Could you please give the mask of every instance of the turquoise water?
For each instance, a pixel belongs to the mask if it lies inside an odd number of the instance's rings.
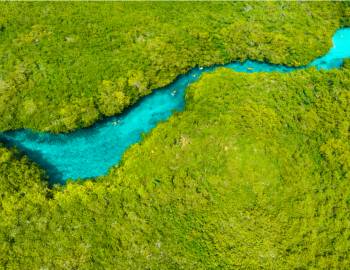
[[[160,122],[168,119],[174,111],[182,111],[184,107],[184,93],[188,85],[198,80],[202,73],[212,71],[219,67],[226,67],[235,71],[248,73],[257,72],[290,72],[294,70],[314,66],[319,69],[329,69],[342,67],[343,59],[350,58],[350,28],[345,28],[337,31],[333,38],[333,47],[326,55],[315,60],[306,66],[297,68],[252,61],[234,62],[226,65],[203,68],[194,68],[186,74],[179,77],[171,84],[163,88],[156,90],[150,95],[142,99],[134,106],[119,116],[111,117],[97,123],[91,127],[82,129],[68,134],[55,134],[40,132],[36,132],[26,129],[8,132],[0,133],[0,140],[9,146],[15,146],[24,152],[33,160],[47,170],[51,183],[59,182],[63,183],[68,179],[83,179],[105,175],[112,166],[117,165],[123,154],[131,145],[140,141],[143,133],[147,133]]]

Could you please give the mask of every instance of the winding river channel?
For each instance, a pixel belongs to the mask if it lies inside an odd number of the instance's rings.
[[[67,134],[54,134],[42,132],[37,132],[26,129],[0,133],[0,141],[9,146],[15,146],[46,170],[52,183],[58,182],[63,183],[68,179],[79,179],[90,178],[105,175],[111,167],[118,164],[123,154],[131,145],[140,141],[143,133],[147,133],[160,122],[168,119],[174,111],[183,111],[185,104],[185,90],[189,84],[197,81],[202,73],[211,72],[220,66],[239,72],[251,73],[256,72],[289,72],[314,66],[318,69],[329,69],[341,67],[345,58],[350,58],[350,27],[337,30],[333,37],[333,46],[327,54],[302,67],[290,67],[253,61],[235,62],[225,65],[202,68],[194,68],[184,75],[179,76],[173,83],[155,91],[151,94],[143,98],[136,104],[121,115],[105,119],[88,128],[84,128]]]

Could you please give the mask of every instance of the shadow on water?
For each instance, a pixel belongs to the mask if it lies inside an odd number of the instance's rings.
[[[59,184],[64,184],[65,182],[62,177],[63,177],[62,173],[52,164],[48,162],[42,154],[38,151],[34,151],[24,146],[20,143],[16,142],[14,142],[0,135],[0,142],[4,145],[9,148],[13,147],[19,150],[21,154],[25,154],[27,156],[33,161],[43,168],[45,169],[46,174],[49,178],[49,183],[50,185]]]

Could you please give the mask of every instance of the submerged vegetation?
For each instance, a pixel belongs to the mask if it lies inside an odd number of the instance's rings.
[[[304,269],[346,269],[350,263],[350,186],[350,125],[350,63],[346,62],[342,69],[324,72],[311,68],[286,74],[274,73],[238,73],[222,68],[201,78],[187,90],[185,111],[172,116],[169,121],[158,125],[144,140],[127,151],[120,166],[113,168],[107,176],[87,181],[69,182],[64,186],[48,186],[45,172],[16,150],[0,147],[0,268],[9,269]],[[349,10],[344,3],[262,3],[137,3],[44,3],[2,3],[0,43],[1,50],[0,113],[2,130],[24,127],[54,131],[65,131],[90,124],[100,116],[117,113],[152,89],[165,84],[192,66],[249,58],[293,65],[306,63],[329,49],[332,34],[339,25],[348,23]]]
[[[340,25],[349,11],[345,8],[345,3],[270,2],[265,3],[116,3],[1,3],[0,18],[0,131],[26,127],[38,130],[57,132],[67,131],[92,124],[99,118],[119,113],[142,96],[149,94],[151,90],[168,84],[178,75],[197,65],[204,66],[236,60],[251,59],[290,65],[303,65],[323,54],[331,47],[331,37]]]

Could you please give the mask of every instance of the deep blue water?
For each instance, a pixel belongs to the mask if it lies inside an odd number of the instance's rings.
[[[26,129],[8,132],[0,133],[0,138],[7,146],[15,146],[24,152],[33,160],[46,169],[52,183],[58,182],[63,183],[68,179],[83,179],[105,175],[112,166],[117,165],[123,154],[131,145],[140,141],[142,133],[147,133],[161,121],[167,120],[174,111],[182,111],[184,107],[184,93],[188,85],[196,81],[202,73],[214,71],[218,66],[203,68],[194,68],[186,74],[179,77],[171,84],[155,91],[148,96],[142,99],[134,106],[119,116],[111,117],[97,123],[91,127],[78,130],[68,134],[55,134],[40,132],[36,132]],[[350,58],[350,28],[345,28],[337,31],[333,37],[333,47],[326,55],[315,60],[306,66],[296,68],[253,61],[235,62],[221,66],[240,72],[250,73],[255,72],[290,72],[294,70],[314,66],[319,69],[329,69],[342,67],[343,59]]]

